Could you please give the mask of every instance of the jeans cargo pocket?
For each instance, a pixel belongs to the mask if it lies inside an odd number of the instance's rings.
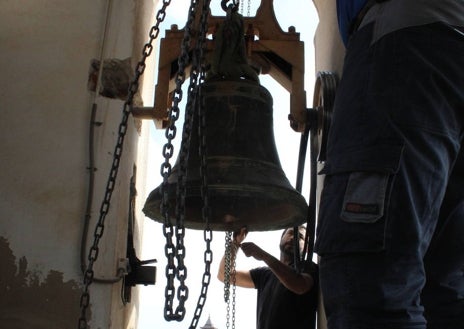
[[[327,175],[325,179],[326,181],[321,197],[315,251],[320,255],[339,253],[368,252],[377,252],[385,249],[385,241],[388,218],[387,211],[388,207],[390,186],[395,174],[389,172],[352,172]]]
[[[390,193],[401,162],[403,148],[401,144],[366,146],[334,155],[331,160],[326,162],[324,168],[320,173],[325,174],[324,185],[321,193],[316,233],[315,252],[321,255],[346,253],[377,252],[385,250],[389,231],[389,213]]]
[[[380,219],[384,214],[387,186],[389,174],[385,173],[365,172],[354,172],[350,174],[347,185],[342,206],[341,219],[346,222],[359,223],[373,223]]]

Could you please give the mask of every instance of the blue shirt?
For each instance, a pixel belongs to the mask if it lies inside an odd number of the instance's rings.
[[[339,29],[341,37],[345,45],[347,45],[349,34],[350,27],[352,23],[360,11],[364,6],[368,0],[337,0],[337,13]]]

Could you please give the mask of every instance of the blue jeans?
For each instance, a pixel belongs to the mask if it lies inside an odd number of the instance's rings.
[[[327,159],[322,173],[326,175],[320,203],[315,250],[320,255],[320,282],[329,329],[464,329],[464,150],[462,146],[464,131],[464,29],[435,23],[427,25],[407,28],[388,34],[375,43],[371,44],[372,25],[365,26],[354,35],[348,46],[342,78],[337,90],[334,111],[328,140]]]

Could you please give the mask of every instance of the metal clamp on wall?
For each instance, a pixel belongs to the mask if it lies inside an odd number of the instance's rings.
[[[154,285],[156,282],[156,266],[144,266],[147,264],[157,263],[157,259],[152,259],[143,261],[139,260],[134,253],[134,257],[129,257],[129,271],[125,278],[125,286],[134,286],[138,284],[147,285]]]

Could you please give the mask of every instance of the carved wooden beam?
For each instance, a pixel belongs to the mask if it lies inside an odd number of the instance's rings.
[[[293,129],[299,132],[304,131],[306,120],[306,93],[304,89],[304,43],[300,39],[300,35],[292,26],[286,33],[282,30],[275,16],[273,5],[273,0],[262,0],[255,17],[244,17],[244,24],[246,32],[247,48],[249,59],[252,64],[259,67],[262,74],[269,74],[290,93],[290,109],[291,125]],[[175,77],[178,68],[177,61],[180,54],[184,30],[174,25],[166,33],[165,37],[160,40],[160,50],[158,62],[158,78],[154,98],[154,107],[134,108],[133,115],[143,119],[152,118],[157,128],[166,128],[169,110],[172,104],[172,94],[175,88]],[[214,35],[220,23],[224,20],[226,16],[213,16],[209,12],[208,21],[208,35]],[[195,36],[199,30],[199,17],[197,17],[193,28],[191,49],[195,48]],[[206,45],[207,56],[214,48],[214,40],[208,39]],[[199,1],[198,6],[202,7],[202,1]],[[189,67],[187,67],[186,76],[188,76]]]

